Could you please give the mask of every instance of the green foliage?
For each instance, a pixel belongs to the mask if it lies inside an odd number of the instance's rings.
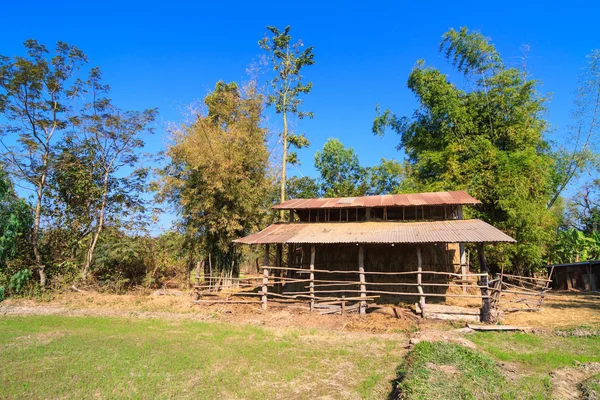
[[[305,176],[300,178],[296,177],[292,177],[288,179],[287,186],[287,195],[288,199],[305,199],[316,198],[320,196],[320,189],[318,184],[315,179]]]
[[[30,253],[30,245],[29,241],[33,224],[33,216],[29,207],[24,201],[16,196],[12,184],[4,171],[0,167],[0,287],[2,292],[0,295],[0,300],[10,293],[9,292],[18,293],[21,289],[22,284],[20,282],[16,288],[13,283],[16,275],[23,276],[24,270],[32,272],[25,268],[29,266],[31,262]]]
[[[320,193],[327,197],[347,197],[356,196],[390,194],[398,192],[404,173],[403,165],[394,160],[382,159],[379,165],[371,167],[362,167],[356,154],[352,148],[347,148],[337,139],[329,139],[325,144],[322,151],[318,151],[315,155],[315,166],[320,175]]]
[[[393,194],[398,193],[403,182],[404,172],[404,166],[400,163],[394,160],[388,160],[382,158],[379,165],[365,168],[367,176],[367,183],[365,183],[366,189],[366,195],[374,195]]]
[[[24,285],[30,280],[33,274],[31,270],[26,268],[19,271],[12,276],[11,277],[9,283],[9,290],[13,291],[13,293],[19,294]]]
[[[299,109],[303,101],[300,95],[310,93],[312,86],[312,82],[303,83],[301,72],[303,68],[314,64],[313,45],[303,49],[304,45],[301,40],[293,44],[290,33],[291,26],[286,26],[282,32],[277,27],[267,26],[272,36],[261,39],[259,45],[268,55],[275,74],[270,83],[275,93],[267,97],[267,105],[274,105],[277,113],[289,113],[296,114],[298,118],[313,117],[312,112],[306,112]]]
[[[235,83],[227,84],[219,83],[213,92],[206,96],[205,103],[209,112],[205,115],[198,114],[194,123],[190,125],[183,125],[173,132],[173,142],[167,152],[170,163],[162,172],[160,197],[174,205],[181,217],[181,225],[190,241],[190,249],[200,250],[206,256],[211,255],[213,269],[222,270],[236,269],[239,262],[240,250],[231,241],[255,231],[264,224],[267,213],[271,184],[267,176],[269,154],[266,145],[265,131],[260,125],[262,121],[262,98],[251,84],[243,92]]]
[[[7,261],[25,256],[24,251],[27,247],[27,243],[33,222],[33,218],[29,206],[21,199],[16,196],[12,184],[9,180],[5,172],[0,168],[0,272],[7,267]]]
[[[466,190],[483,203],[467,216],[483,219],[515,238],[518,244],[494,246],[489,257],[490,266],[495,269],[504,264],[507,268],[522,272],[542,265],[543,256],[553,238],[558,221],[547,207],[556,190],[556,163],[543,136],[548,124],[543,118],[545,99],[536,92],[536,80],[530,80],[516,68],[505,68],[493,44],[479,33],[462,28],[459,32],[451,30],[444,35],[441,50],[450,62],[473,83],[471,91],[461,90],[436,68],[426,66],[421,60],[409,75],[408,86],[416,96],[420,104],[412,117],[398,117],[388,110],[379,114],[374,123],[373,131],[379,135],[388,127],[397,132],[401,138],[399,148],[406,150],[409,164],[406,169],[406,185],[417,190],[427,191],[448,190]]]
[[[359,163],[358,157],[352,148],[347,148],[337,139],[329,139],[325,144],[322,151],[317,151],[315,155],[315,167],[320,174],[321,186],[322,191],[326,197],[345,197],[361,195],[365,194],[365,187],[362,185],[365,172]]]
[[[587,234],[576,229],[565,230],[559,231],[556,243],[553,248],[551,253],[553,258],[549,261],[553,263],[566,263],[583,261],[596,260],[600,259],[600,232],[596,231]]]
[[[265,37],[258,42],[259,46],[267,53],[273,70],[273,76],[270,82],[273,92],[267,96],[266,101],[267,106],[274,105],[276,113],[282,114],[283,122],[283,130],[280,135],[282,140],[283,152],[281,169],[280,194],[280,202],[285,201],[286,167],[287,163],[298,164],[297,152],[288,153],[288,147],[300,148],[307,147],[309,143],[308,139],[303,135],[290,132],[288,126],[288,114],[295,115],[300,119],[313,117],[313,112],[299,110],[303,100],[301,96],[310,93],[313,82],[303,83],[301,71],[306,67],[314,64],[313,46],[303,49],[304,45],[301,40],[292,44],[292,38],[289,32],[292,27],[288,26],[282,31],[272,26],[266,26],[272,37]],[[282,210],[281,217],[285,214]]]
[[[98,245],[95,252],[94,274],[103,288],[108,291],[116,293],[121,293],[125,292],[127,288],[141,284],[148,271],[152,269],[153,265],[153,248],[150,238],[129,236],[118,232],[113,232],[103,236],[102,241]]]
[[[33,190],[33,199],[35,215],[31,235],[31,240],[35,261],[40,277],[41,285],[45,285],[46,276],[39,241],[44,199],[48,190],[48,177],[54,165],[55,157],[54,151],[57,140],[74,125],[73,106],[81,87],[81,81],[74,76],[87,61],[86,55],[79,49],[64,42],[58,42],[52,56],[45,46],[34,40],[27,40],[24,44],[26,55],[10,57],[0,55],[0,110],[3,122],[0,126],[0,141],[3,151],[0,155],[0,160],[19,184]],[[6,141],[6,136],[15,140]]]

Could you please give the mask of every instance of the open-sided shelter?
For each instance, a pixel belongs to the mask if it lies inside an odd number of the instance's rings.
[[[481,291],[483,320],[489,319],[489,296],[487,292],[487,274],[483,249],[484,243],[515,242],[512,238],[485,222],[477,219],[463,219],[463,206],[476,206],[479,201],[463,191],[443,192],[354,197],[287,200],[273,208],[289,211],[289,222],[276,223],[261,231],[234,241],[246,245],[265,245],[263,300],[265,309],[268,296],[284,299],[305,299],[311,303],[311,310],[317,302],[356,301],[361,313],[365,312],[368,302],[374,300],[393,302],[400,298],[415,296],[423,313],[426,297],[439,298],[458,296],[473,296],[466,291],[468,283]],[[478,274],[469,273],[465,243],[477,243],[482,271]],[[458,293],[451,293],[449,287],[459,284],[464,288]]]

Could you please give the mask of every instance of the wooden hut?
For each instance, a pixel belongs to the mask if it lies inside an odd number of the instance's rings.
[[[278,210],[288,210],[290,221],[274,224],[259,232],[234,241],[243,244],[264,246],[262,302],[265,309],[269,298],[303,300],[310,302],[311,310],[320,303],[332,304],[342,302],[342,307],[354,300],[362,315],[371,301],[392,302],[409,297],[418,300],[418,308],[424,314],[426,299],[478,296],[482,299],[482,320],[489,320],[489,298],[483,244],[498,242],[515,242],[512,238],[490,225],[478,219],[463,220],[463,206],[474,206],[481,203],[463,191],[373,196],[289,200],[273,207]],[[482,271],[477,274],[469,273],[465,243],[477,243]]]
[[[590,261],[548,265],[549,274],[548,278],[553,280],[552,288],[559,290],[574,290],[595,291],[599,289],[600,267],[600,260],[590,260]]]

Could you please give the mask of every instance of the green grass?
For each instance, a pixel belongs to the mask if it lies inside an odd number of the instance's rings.
[[[454,343],[434,342],[421,342],[414,346],[402,365],[398,369],[397,393],[406,399],[460,399],[503,398],[510,399],[519,397],[519,386],[508,382],[492,358],[479,352]],[[544,398],[543,394],[529,393],[533,397]]]
[[[246,399],[281,398],[312,398],[328,395],[338,398],[384,398],[390,392],[393,367],[401,361],[396,341],[365,336],[347,337],[330,333],[294,330],[274,331],[257,327],[183,321],[148,320],[101,317],[21,316],[0,318],[0,385],[2,398],[201,398],[242,398]]]
[[[588,400],[596,399],[600,398],[600,374],[596,374],[583,382],[581,386],[582,396],[584,400]]]
[[[523,333],[489,332],[481,332],[468,337],[472,341],[499,360],[519,364],[530,373],[548,373],[555,369],[562,367],[574,367],[577,363],[600,362],[600,336],[596,335],[586,336],[562,336],[549,334],[543,335],[535,335]]]

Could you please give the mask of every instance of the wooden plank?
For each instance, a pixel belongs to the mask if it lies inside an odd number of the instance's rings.
[[[473,330],[480,331],[525,331],[532,329],[529,327],[524,327],[505,325],[483,325],[467,324],[467,327]]]
[[[411,271],[389,272],[377,272],[365,271],[364,274],[367,275],[388,275],[392,276],[403,275],[414,275],[418,274],[418,271]],[[326,270],[316,269],[312,272],[319,273],[344,274],[359,274],[359,271],[345,270]],[[453,273],[437,271],[432,271],[424,270],[420,273],[424,274],[439,275],[458,277],[460,278],[462,275],[457,273]],[[277,270],[284,270],[297,271],[301,273],[310,273],[310,270],[299,268],[282,267],[274,266],[269,266],[270,269]],[[469,276],[477,277],[486,276],[488,275],[484,273],[478,274],[469,274]]]

